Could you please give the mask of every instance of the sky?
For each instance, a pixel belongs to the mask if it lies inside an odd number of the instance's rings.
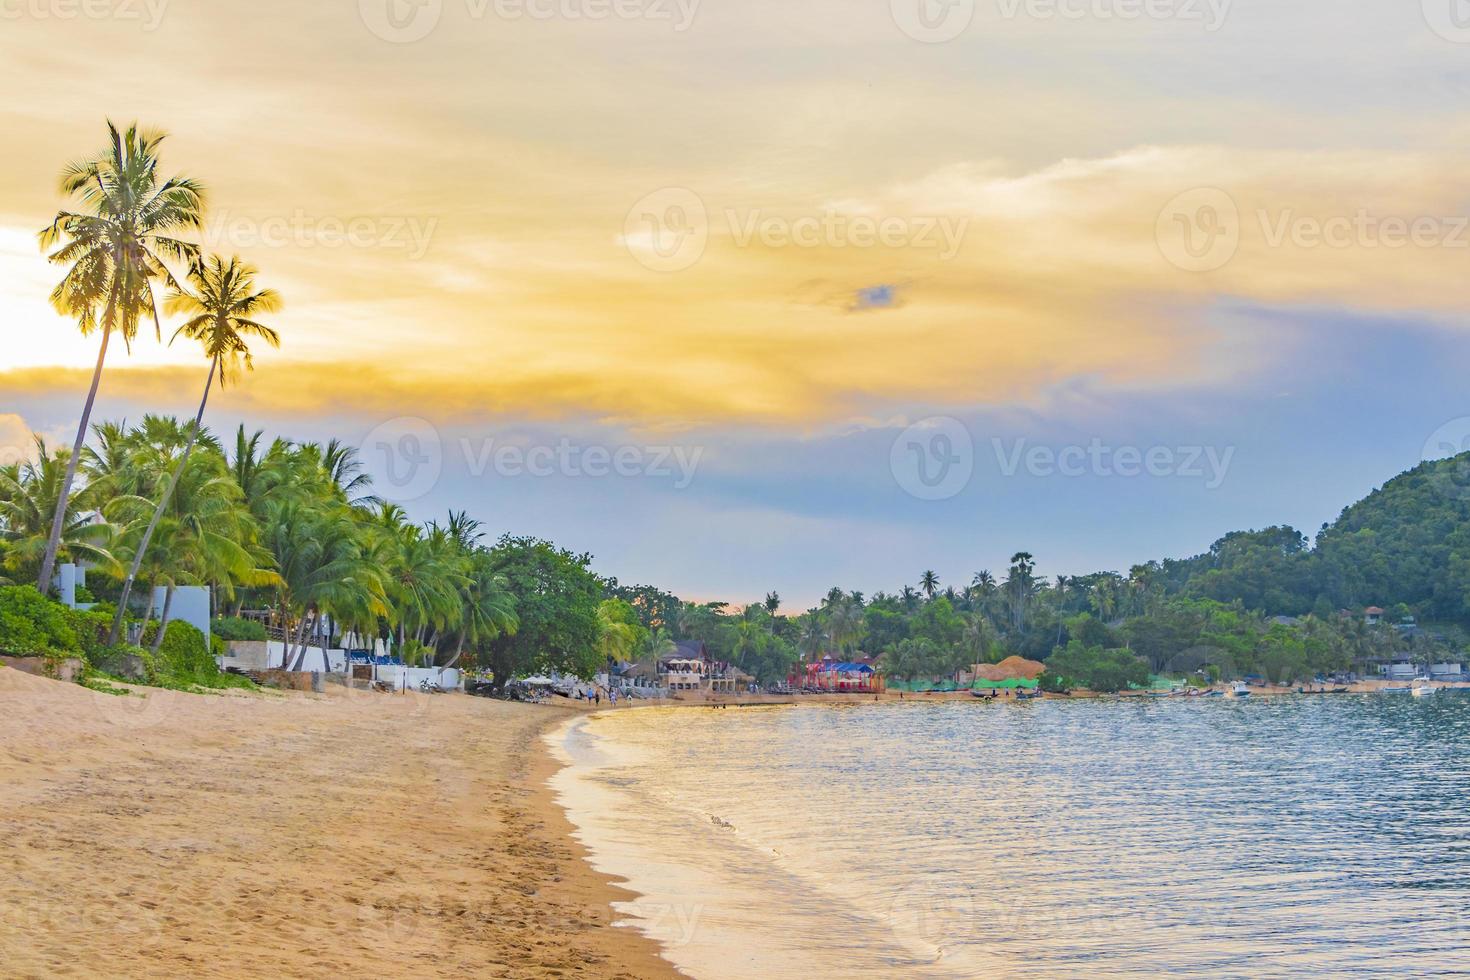
[[[97,349],[46,302],[61,273],[39,250],[35,234],[61,206],[60,168],[103,146],[106,118],[165,129],[164,171],[197,177],[210,192],[205,248],[246,258],[284,298],[280,351],[259,351],[256,371],[211,401],[209,421],[307,440],[339,436],[360,447],[381,492],[421,520],[466,508],[495,532],[534,534],[595,555],[599,572],[697,597],[744,603],[775,589],[799,610],[836,584],[870,593],[914,583],[926,568],[957,587],[1028,549],[1044,574],[1075,574],[1201,552],[1226,531],[1288,522],[1309,533],[1396,472],[1470,444],[1465,337],[1470,309],[1469,23],[1452,0],[1347,8],[1324,0],[698,0],[0,0],[0,123],[8,139],[0,195],[0,457],[26,453],[32,433],[69,443]],[[107,363],[96,418],[191,412],[206,368],[197,350],[158,342],[151,332]]]

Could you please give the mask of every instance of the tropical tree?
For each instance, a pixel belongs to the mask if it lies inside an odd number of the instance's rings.
[[[132,587],[156,529],[192,453],[202,427],[202,421],[216,375],[222,388],[227,386],[234,371],[242,364],[247,371],[254,367],[248,339],[257,339],[277,348],[280,339],[275,330],[253,319],[280,310],[280,298],[273,290],[255,290],[255,269],[233,257],[227,263],[216,255],[205,264],[192,270],[188,278],[195,292],[175,291],[166,300],[165,311],[170,314],[181,313],[190,316],[172,337],[186,336],[201,343],[209,368],[202,396],[183,451],[158,499],[150,521],[139,543],[124,582],[108,641],[110,646],[118,641]]]
[[[920,590],[925,594],[926,598],[932,600],[939,586],[940,582],[939,578],[935,572],[931,570],[927,570],[922,574],[919,585]]]
[[[83,337],[101,332],[98,356],[72,448],[60,486],[37,580],[40,591],[49,592],[56,557],[66,526],[67,510],[112,333],[119,333],[129,349],[142,319],[150,315],[157,333],[162,334],[154,283],[179,287],[164,259],[190,263],[197,259],[198,247],[173,236],[201,227],[204,205],[203,188],[190,178],[174,177],[160,181],[158,152],[164,134],[129,127],[124,134],[109,121],[109,147],[90,158],[68,166],[61,175],[61,192],[79,202],[78,210],[61,210],[38,237],[49,261],[69,268],[49,299],[59,313],[76,318]]]
[[[101,500],[100,487],[89,485],[70,492],[70,502],[58,509],[57,500],[67,493],[66,474],[74,471],[66,451],[51,451],[40,436],[34,436],[35,458],[0,468],[0,540],[5,541],[5,565],[13,574],[32,569],[41,561],[52,539],[70,558],[108,567],[115,562],[109,549],[114,529],[97,514]],[[51,535],[51,518],[59,509],[68,515],[59,535]]]

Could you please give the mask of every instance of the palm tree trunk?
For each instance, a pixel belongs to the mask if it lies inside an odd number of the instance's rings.
[[[144,629],[153,616],[156,588],[150,588],[148,594],[148,598],[142,622]]]
[[[307,620],[310,612],[309,608],[303,611],[302,617],[297,629],[295,642],[296,650],[295,660],[288,669],[294,672],[300,670],[304,663],[306,648],[305,644],[306,636]],[[283,660],[283,667],[287,662]],[[292,649],[288,646],[288,652]]]
[[[453,668],[462,657],[464,643],[466,632],[463,626],[458,633],[455,646],[456,651],[454,656],[448,664],[438,668],[440,679],[445,670]]]
[[[51,580],[67,513],[71,488],[74,481],[99,385],[112,330],[113,305],[110,300],[104,321],[103,335],[95,368],[63,482],[59,493],[47,546],[39,571],[37,587],[43,594],[50,594]]]
[[[169,620],[171,605],[175,589],[174,583],[170,582],[166,588],[165,597],[160,616],[159,627],[151,648],[153,655],[157,655],[161,647]]]
[[[152,536],[165,511],[191,455],[201,428],[202,420],[215,376],[219,361],[217,357],[211,360],[206,384],[195,419],[183,452],[157,504],[149,524],[137,548],[122,588],[121,596],[109,636],[108,646],[115,645],[124,618],[131,589],[147,551]]]

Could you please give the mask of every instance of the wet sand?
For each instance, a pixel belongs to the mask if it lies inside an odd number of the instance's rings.
[[[555,764],[545,753],[540,736],[575,710],[447,696],[350,693],[193,695],[145,689],[120,698],[0,668],[0,962],[7,977],[93,976],[290,977],[306,976],[659,978],[676,976],[653,943],[631,928],[613,928],[610,902],[630,897],[591,869],[544,782]]]

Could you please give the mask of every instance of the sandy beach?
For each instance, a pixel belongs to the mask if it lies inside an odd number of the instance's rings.
[[[652,942],[631,929],[613,928],[610,902],[627,896],[589,868],[544,783],[554,764],[541,749],[540,735],[574,710],[449,696],[348,693],[192,695],[144,688],[121,698],[0,668],[0,960],[7,976],[334,976],[646,978],[676,975]]]

